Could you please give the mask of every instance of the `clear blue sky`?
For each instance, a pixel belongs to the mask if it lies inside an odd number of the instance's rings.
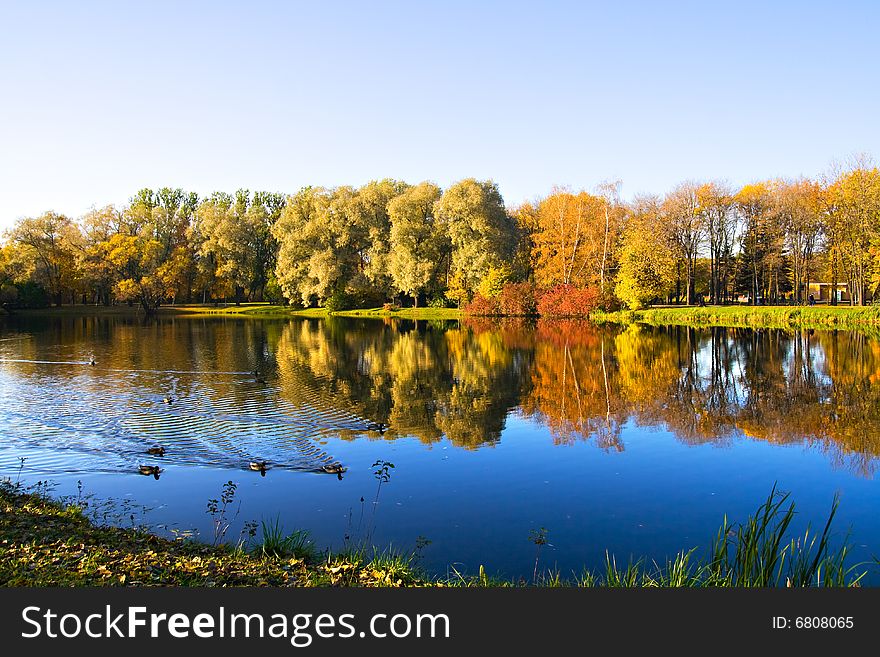
[[[140,187],[178,186],[201,193],[244,188],[292,192],[304,185],[361,184],[373,178],[430,179],[443,186],[463,177],[494,178],[509,204],[546,194],[555,183],[589,190],[605,179],[622,178],[625,198],[639,192],[663,193],[681,180],[720,178],[737,184],[772,176],[817,175],[834,161],[862,151],[880,157],[880,2],[415,2],[53,2],[0,0],[0,225],[50,209],[78,216],[92,205],[122,204]]]

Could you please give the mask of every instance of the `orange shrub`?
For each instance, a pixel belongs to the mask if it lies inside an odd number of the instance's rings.
[[[506,283],[502,288],[498,301],[502,314],[509,316],[524,316],[536,314],[537,309],[534,286],[526,282],[521,283]]]
[[[492,316],[501,314],[501,310],[499,306],[498,299],[494,297],[485,297],[477,292],[470,303],[465,305],[464,310],[465,314],[477,316]]]
[[[575,317],[586,316],[598,307],[600,302],[600,296],[597,288],[580,288],[573,285],[557,285],[543,293],[537,302],[537,310],[539,315],[547,317]]]

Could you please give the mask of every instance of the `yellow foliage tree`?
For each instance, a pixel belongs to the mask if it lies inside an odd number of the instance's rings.
[[[612,269],[614,246],[617,242],[621,224],[621,211],[609,198],[594,196],[583,191],[576,194],[564,189],[557,189],[540,203],[536,217],[537,225],[532,236],[533,245],[532,249],[535,280],[540,287],[551,287],[558,284],[571,284],[579,286],[595,285],[602,288],[610,279],[609,273]]]
[[[615,293],[630,309],[638,309],[650,303],[653,299],[665,296],[671,291],[674,283],[675,255],[668,235],[659,219],[655,204],[646,204],[633,213],[623,234],[619,257],[619,269],[616,280]]]

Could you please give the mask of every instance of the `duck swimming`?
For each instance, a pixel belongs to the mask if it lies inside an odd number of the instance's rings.
[[[322,471],[328,474],[336,474],[338,479],[342,481],[342,475],[347,469],[341,464],[337,462],[332,464],[324,465],[321,468]]]
[[[260,472],[261,476],[265,476],[266,470],[269,469],[269,464],[265,461],[253,461],[249,463],[249,469],[253,471]]]
[[[145,453],[158,456],[164,456],[166,449],[162,446],[155,446],[147,449]]]
[[[152,475],[154,478],[158,480],[159,476],[162,471],[159,466],[149,465],[140,465],[138,469],[139,473],[146,476]]]
[[[89,361],[89,365],[94,366],[97,364],[95,359],[94,356],[91,356]]]
[[[163,403],[169,405],[173,402],[172,401],[171,397],[167,396],[166,395],[163,399]]]

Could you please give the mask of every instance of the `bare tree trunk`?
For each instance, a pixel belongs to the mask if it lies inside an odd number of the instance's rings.
[[[686,301],[687,305],[693,305],[694,299],[694,289],[693,291],[695,277],[694,272],[694,265],[693,261],[689,259],[687,266],[686,297]]]
[[[605,270],[608,246],[609,234],[609,216],[607,202],[604,209],[605,221],[605,228],[604,241],[601,264],[600,277],[600,290],[604,295],[605,285]]]
[[[681,304],[681,263],[679,259],[676,264],[676,279],[675,294],[676,304]]]
[[[757,268],[756,263],[753,263],[753,292],[751,302],[752,305],[757,305],[758,295],[758,281]]]
[[[832,258],[831,275],[832,273],[831,290],[831,306],[837,306],[837,287],[838,277],[837,266],[836,249],[832,248],[831,250]]]

